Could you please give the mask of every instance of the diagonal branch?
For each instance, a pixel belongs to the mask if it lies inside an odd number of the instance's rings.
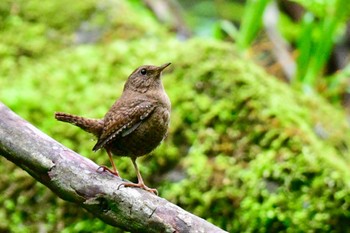
[[[61,198],[78,204],[108,224],[133,232],[225,232],[208,222],[186,211],[162,198],[140,189],[118,187],[123,181],[107,172],[97,173],[98,165],[58,143],[18,116],[0,102],[0,154],[26,171],[38,181],[45,185]]]

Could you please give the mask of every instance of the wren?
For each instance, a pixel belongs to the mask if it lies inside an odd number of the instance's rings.
[[[96,144],[92,150],[96,151],[103,148],[106,150],[113,168],[113,171],[102,165],[103,170],[107,170],[118,177],[119,174],[113,161],[112,155],[130,157],[137,174],[138,184],[126,182],[122,184],[126,187],[138,187],[157,195],[157,190],[150,188],[145,185],[135,160],[140,156],[147,155],[157,147],[167,135],[170,119],[171,103],[166,93],[161,80],[161,72],[172,63],[167,63],[161,66],[144,65],[134,70],[125,83],[123,91],[120,97],[112,106],[102,119],[93,119],[60,112],[55,113],[55,118],[60,121],[67,122],[77,126],[87,132],[94,134],[98,139]]]

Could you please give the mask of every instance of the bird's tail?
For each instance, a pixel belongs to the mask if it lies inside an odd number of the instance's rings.
[[[57,120],[70,123],[79,127],[85,131],[93,134],[98,137],[101,135],[103,128],[104,123],[103,120],[97,119],[86,118],[66,113],[58,112],[56,114],[55,112],[55,117]]]

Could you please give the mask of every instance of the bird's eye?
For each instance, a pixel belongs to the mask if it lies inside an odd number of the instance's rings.
[[[143,75],[146,75],[147,71],[146,69],[141,69],[140,73]]]

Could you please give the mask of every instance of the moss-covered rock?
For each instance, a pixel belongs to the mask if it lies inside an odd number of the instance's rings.
[[[127,40],[119,37],[110,30],[106,30],[104,35],[112,35],[96,45],[77,45],[57,51],[54,47],[48,54],[26,59],[14,73],[14,65],[7,63],[9,69],[2,69],[0,81],[1,88],[0,99],[20,115],[60,142],[101,164],[108,164],[108,157],[104,152],[92,153],[91,149],[94,144],[91,136],[74,127],[55,121],[52,114],[56,111],[64,111],[91,117],[102,117],[120,94],[124,82],[133,69],[142,64],[161,64],[172,61],[172,67],[164,76],[164,83],[173,105],[170,133],[167,139],[152,155],[141,159],[140,166],[143,176],[151,187],[158,187],[161,196],[210,221],[229,231],[262,232],[295,231],[343,232],[349,230],[350,181],[349,162],[350,130],[343,111],[330,105],[319,96],[304,94],[266,74],[262,69],[238,54],[232,44],[198,39],[180,42],[165,35],[143,8],[145,20],[124,19],[116,17],[128,32],[146,33],[141,22],[154,25],[157,31],[150,31],[150,37]],[[7,221],[0,222],[0,231],[31,232],[41,229],[51,232],[112,231],[112,228],[93,218],[75,205],[61,201],[48,190],[1,157],[0,167],[1,175],[0,190],[3,190],[0,200],[0,216]],[[136,180],[129,158],[116,158],[116,163],[123,177]],[[133,6],[127,4],[129,15],[137,16]],[[43,16],[37,14],[39,25]]]
[[[116,38],[127,39],[135,39],[148,37],[165,36],[166,32],[165,28],[161,27],[151,16],[149,12],[139,4],[126,1],[106,0],[99,1],[95,0],[77,1],[71,1],[67,0],[43,2],[39,0],[5,0],[0,2],[0,56],[11,56],[17,58],[30,57],[42,57],[56,50],[80,44],[98,42],[108,42]]]

